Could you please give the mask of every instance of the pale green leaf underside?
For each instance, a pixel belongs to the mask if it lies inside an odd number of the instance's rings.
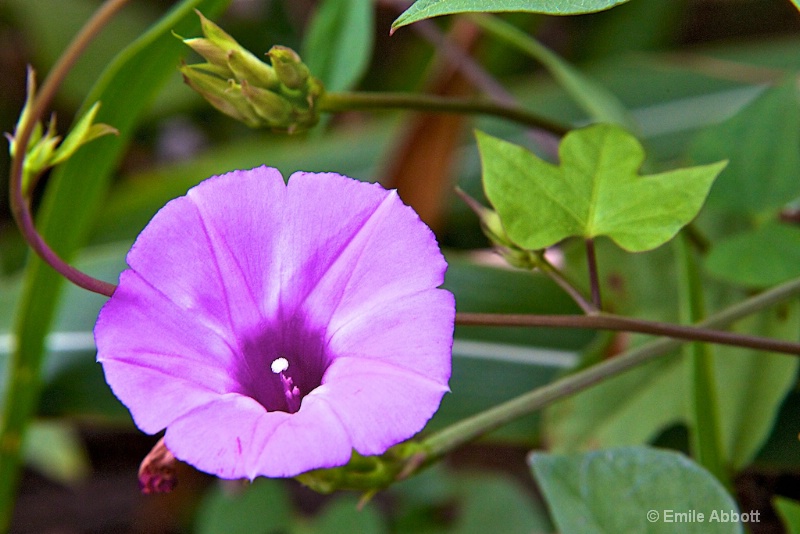
[[[628,1],[627,0],[474,0],[418,0],[396,19],[392,26],[392,30],[422,20],[442,15],[465,13],[488,12],[529,12],[554,15],[570,15],[595,12],[605,10]]]
[[[738,521],[725,520],[718,514],[735,512],[738,507],[722,486],[711,474],[679,453],[645,447],[628,447],[581,454],[562,455],[544,454],[532,454],[529,462],[551,510],[557,529],[561,532],[579,532],[587,534],[635,532],[662,533],[740,533],[743,529]],[[703,514],[703,520],[685,521],[679,525],[675,524],[674,512]]]
[[[543,249],[569,237],[594,238],[605,235],[627,251],[639,252],[656,248],[669,240],[699,212],[714,180],[724,167],[724,162],[703,166],[675,170],[655,175],[641,176],[638,171],[644,160],[644,150],[636,139],[620,127],[608,124],[598,124],[571,132],[564,138],[559,148],[560,166],[550,164],[523,148],[478,132],[477,136],[482,162],[484,187],[487,196],[497,211],[510,238],[524,248],[535,250]]]

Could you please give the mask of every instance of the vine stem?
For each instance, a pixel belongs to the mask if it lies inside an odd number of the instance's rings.
[[[524,125],[548,131],[560,136],[566,135],[570,127],[532,113],[520,107],[483,99],[463,99],[424,94],[408,93],[335,92],[322,94],[318,101],[319,111],[331,113],[354,110],[398,109],[448,113],[485,114],[504,118]]]
[[[45,80],[32,104],[28,120],[23,122],[15,136],[17,149],[12,160],[9,189],[12,214],[25,239],[34,251],[48,264],[74,284],[90,291],[110,297],[116,289],[115,285],[95,278],[73,267],[63,260],[44,240],[36,229],[30,205],[23,192],[23,168],[26,150],[35,126],[51,102],[65,77],[91,41],[99,32],[129,0],[107,0],[86,23],[59,59]]]
[[[662,338],[626,352],[608,360],[529,392],[456,423],[430,436],[421,443],[426,450],[425,458],[419,461],[419,467],[429,464],[450,451],[506,424],[522,416],[535,412],[551,403],[586,389],[604,380],[622,373],[671,352],[680,346],[682,340]],[[698,323],[692,330],[710,332],[706,329],[725,327],[736,321],[800,293],[800,277],[734,305]],[[519,319],[500,321],[491,321],[492,315],[474,314],[461,314],[459,324],[501,324],[513,326],[539,326],[574,327],[587,326],[593,322],[597,327],[613,325],[594,318],[607,318],[607,315],[587,316],[579,320],[575,317],[564,320],[545,315],[550,319],[540,320],[542,316],[531,317],[532,321],[522,320],[522,316],[493,316]],[[792,343],[782,352],[799,354],[800,345]],[[681,329],[688,327],[675,327]]]
[[[588,315],[543,315],[471,313],[462,312],[456,314],[456,324],[467,326],[543,327],[556,328],[576,328],[631,332],[662,336],[680,340],[706,342],[795,355],[800,355],[800,343],[711,329],[701,326],[705,323],[700,323],[696,326],[681,325],[626,317],[601,312]]]

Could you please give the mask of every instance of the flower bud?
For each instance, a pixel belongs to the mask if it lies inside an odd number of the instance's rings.
[[[57,134],[55,116],[51,117],[46,132],[41,123],[35,123],[25,151],[23,165],[22,188],[24,196],[29,196],[30,192],[35,186],[36,180],[43,172],[68,159],[83,145],[101,136],[118,132],[114,127],[100,123],[94,123],[99,107],[99,102],[93,105],[77,122],[64,140]],[[13,158],[19,149],[17,137],[22,129],[31,119],[31,110],[36,91],[35,72],[30,67],[28,73],[26,101],[17,123],[14,135],[5,134],[10,143],[9,150]]]
[[[205,59],[208,63],[181,67],[186,83],[205,98],[217,109],[251,127],[266,127],[291,133],[308,129],[318,122],[319,116],[315,103],[323,91],[322,84],[312,77],[296,52],[288,48],[280,46],[273,47],[268,54],[272,65],[268,65],[237,43],[234,39],[215,24],[199,13],[204,38],[182,39],[189,46]]]
[[[522,248],[513,242],[508,236],[497,213],[493,210],[482,205],[459,188],[456,188],[456,192],[461,198],[479,218],[482,231],[490,241],[497,251],[506,261],[510,265],[521,269],[530,270],[538,267],[540,263],[538,257],[534,252]]]
[[[292,106],[287,100],[275,93],[249,84],[246,79],[242,83],[242,93],[257,115],[261,117],[269,125],[273,125],[279,127],[284,124],[289,124],[292,114]]]
[[[175,457],[165,444],[163,436],[156,444],[141,463],[139,469],[138,477],[141,491],[145,494],[167,493],[173,490],[177,484],[177,480],[176,471],[177,461]]]
[[[287,88],[295,90],[304,88],[310,75],[308,67],[302,62],[299,55],[293,50],[284,46],[274,45],[267,54],[279,79]]]
[[[190,66],[184,65],[180,67],[185,83],[202,96],[213,106],[223,113],[252,127],[258,127],[262,125],[262,121],[242,92],[241,87],[232,80],[226,80],[216,75],[213,69],[208,69],[203,65]]]

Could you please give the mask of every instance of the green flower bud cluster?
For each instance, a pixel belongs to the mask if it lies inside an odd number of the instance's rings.
[[[324,89],[320,81],[311,76],[308,69],[296,52],[284,46],[273,46],[267,54],[272,65],[265,63],[243,47],[218,26],[198,12],[204,37],[181,40],[206,60],[204,64],[182,65],[180,69],[187,84],[221,112],[252,127],[264,127],[292,133],[309,129],[319,121],[319,113],[315,104]]]
[[[26,147],[23,165],[23,175],[22,186],[23,194],[28,197],[35,184],[36,178],[50,168],[69,159],[81,146],[99,137],[109,134],[119,134],[116,129],[106,124],[94,123],[100,104],[96,102],[78,121],[64,140],[57,134],[55,115],[51,117],[46,129],[41,122],[35,125]],[[6,134],[9,144],[10,156],[14,157],[20,148],[17,138],[22,128],[30,121],[33,104],[36,94],[35,72],[29,68],[27,82],[27,94],[26,101],[15,128],[14,136]]]

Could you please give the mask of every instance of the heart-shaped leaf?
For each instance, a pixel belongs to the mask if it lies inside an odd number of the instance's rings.
[[[570,132],[559,146],[560,166],[550,164],[523,148],[479,132],[477,136],[482,162],[484,187],[487,196],[497,211],[510,238],[524,248],[535,250],[546,248],[566,238],[574,236],[589,238],[607,236],[627,251],[638,252],[654,249],[668,241],[697,215],[714,180],[724,167],[726,162],[675,170],[648,176],[637,174],[646,156],[637,139],[618,126],[607,124],[598,124]]]
[[[645,447],[629,447],[581,454],[564,455],[532,454],[529,463],[550,507],[557,529],[561,532],[606,533],[637,532],[660,533],[739,533],[743,531],[741,522],[757,521],[758,515],[740,514],[733,499],[727,494],[723,486],[707,471],[679,453]]]

